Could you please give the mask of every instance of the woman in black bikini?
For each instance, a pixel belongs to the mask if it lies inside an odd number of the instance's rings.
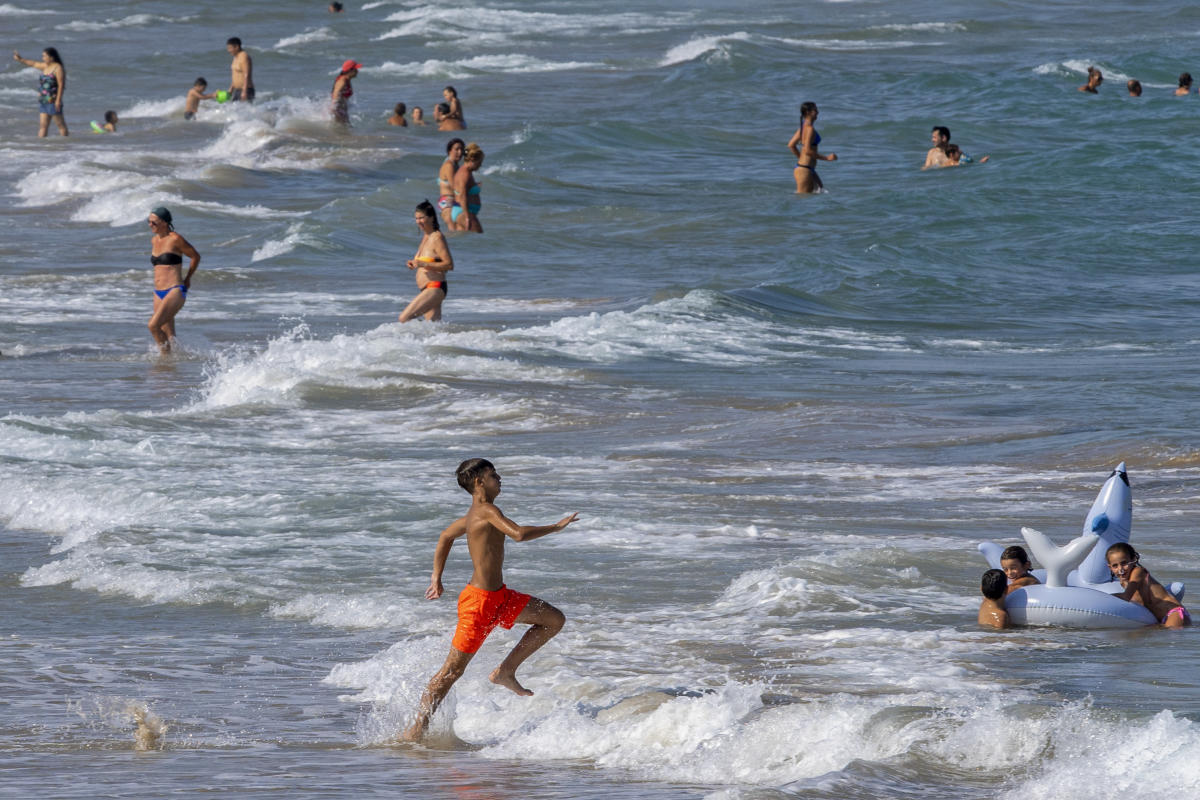
[[[399,315],[399,321],[403,323],[422,315],[429,321],[441,320],[441,306],[447,294],[448,286],[446,275],[454,266],[445,238],[440,231],[435,207],[426,199],[416,207],[414,218],[423,235],[414,258],[406,262],[408,269],[416,271],[416,282],[420,292]]]
[[[169,352],[175,336],[174,318],[184,305],[192,276],[198,267],[201,255],[178,233],[174,232],[171,213],[164,207],[157,207],[149,214],[148,221],[153,233],[151,263],[154,269],[155,294],[153,314],[149,321],[148,326],[162,353]],[[182,258],[185,254],[191,259],[186,277],[182,273]]]
[[[787,144],[797,159],[797,165],[794,174],[798,193],[814,193],[824,188],[823,184],[815,171],[816,160],[837,161],[837,155],[833,153],[824,156],[819,154],[817,148],[821,139],[814,126],[819,113],[817,106],[812,102],[805,102],[800,106],[801,124]]]

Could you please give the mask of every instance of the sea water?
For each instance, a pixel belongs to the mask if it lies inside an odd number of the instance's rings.
[[[156,797],[202,791],[234,796],[500,798],[1107,798],[1200,792],[1200,642],[1195,631],[982,630],[975,623],[983,539],[1015,544],[1027,524],[1062,543],[1078,534],[1095,493],[1117,462],[1127,461],[1134,497],[1133,539],[1155,576],[1200,587],[1196,225],[1199,97],[1171,96],[1200,36],[1200,10],[1188,3],[848,2],[351,2],[336,16],[323,3],[19,1],[0,4],[0,38],[29,58],[54,45],[67,65],[67,138],[36,139],[35,72],[10,61],[0,82],[0,748],[0,795]],[[469,561],[461,542],[450,554],[442,600],[424,601],[437,533],[467,507],[453,469],[473,455],[493,459],[505,480],[499,505],[518,522],[547,523],[578,510],[577,525],[508,551],[506,582],[561,607],[568,626],[520,671],[534,697],[520,698],[486,681],[520,631],[496,632],[452,692],[422,748],[390,746],[447,650]],[[461,135],[484,148],[482,235],[450,234],[455,264],[442,323],[396,323],[413,294],[414,205],[435,195],[448,133],[385,124],[396,101],[431,112],[446,84],[457,87],[469,128]],[[164,204],[203,259],[178,322],[179,349],[162,358],[150,340],[149,210]],[[227,88],[226,38],[239,35],[254,61],[254,105],[203,103],[196,121],[182,119],[184,94],[198,75]],[[796,197],[788,142],[803,100],[819,104],[824,194]],[[344,59],[360,60],[348,130],[329,123],[328,92]],[[921,173],[934,124],[983,164]],[[1091,64],[1107,76],[1098,96],[1076,92]],[[89,132],[110,108],[121,116],[116,136]],[[1126,78],[1141,79],[1144,97],[1127,97]]]

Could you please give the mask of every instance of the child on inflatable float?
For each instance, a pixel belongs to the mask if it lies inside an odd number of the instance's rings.
[[[1091,628],[1136,627],[1159,624],[1159,618],[1145,603],[1139,582],[1130,591],[1113,577],[1106,555],[1112,546],[1129,540],[1132,517],[1132,499],[1125,465],[1122,461],[1113,471],[1101,489],[1085,520],[1083,535],[1059,548],[1043,534],[1031,528],[1022,528],[1021,532],[1034,556],[1045,568],[1031,573],[1043,583],[1018,588],[1007,595],[1004,606],[1013,625],[1056,625]],[[993,568],[1000,568],[1003,548],[992,542],[982,542],[977,547]],[[1164,589],[1177,602],[1183,599],[1184,585],[1176,581]],[[1180,613],[1163,607],[1173,615],[1169,621],[1176,627]]]

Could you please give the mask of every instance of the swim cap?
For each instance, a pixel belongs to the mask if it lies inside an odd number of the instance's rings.
[[[171,226],[172,222],[172,216],[169,210],[166,207],[160,206],[151,210],[151,213],[158,217],[161,220]]]
[[[362,64],[351,59],[347,59],[343,64],[341,68],[341,73],[345,73],[353,69],[361,69]]]

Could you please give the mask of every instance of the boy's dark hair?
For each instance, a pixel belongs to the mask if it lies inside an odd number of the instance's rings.
[[[196,87],[206,87],[208,83],[204,77],[199,77],[195,80],[194,85]]]
[[[931,130],[937,132],[946,139],[947,143],[951,137],[949,128],[945,126],[934,126]]]
[[[105,111],[104,118],[107,123],[113,123],[117,121],[118,117],[117,113],[113,110]]]
[[[240,48],[243,45],[239,37],[230,37],[227,41],[226,45],[234,45]]]
[[[1107,561],[1108,556],[1115,552],[1120,552],[1127,558],[1134,561],[1140,560],[1140,556],[1134,548],[1128,542],[1117,542],[1110,546],[1106,551],[1105,557]]]
[[[1007,578],[1004,572],[998,569],[989,569],[983,575],[981,581],[981,591],[984,596],[989,599],[997,600],[1001,598],[1005,595],[1007,588]]]
[[[443,102],[436,105],[437,110],[444,114],[449,113],[450,107],[448,103]]]
[[[406,113],[407,108],[405,103],[400,102],[395,105],[394,110],[395,115],[402,115]]]
[[[1001,560],[1010,559],[1016,559],[1025,564],[1031,563],[1028,555],[1024,548],[1018,545],[1014,545],[1006,548],[1001,555]]]
[[[490,461],[480,458],[473,458],[463,461],[456,470],[457,483],[467,492],[473,494],[475,482],[490,470],[494,470],[494,466]]]
[[[1189,72],[1185,72],[1180,74],[1178,81],[1178,85],[1182,88],[1191,86],[1193,81],[1192,77]]]

